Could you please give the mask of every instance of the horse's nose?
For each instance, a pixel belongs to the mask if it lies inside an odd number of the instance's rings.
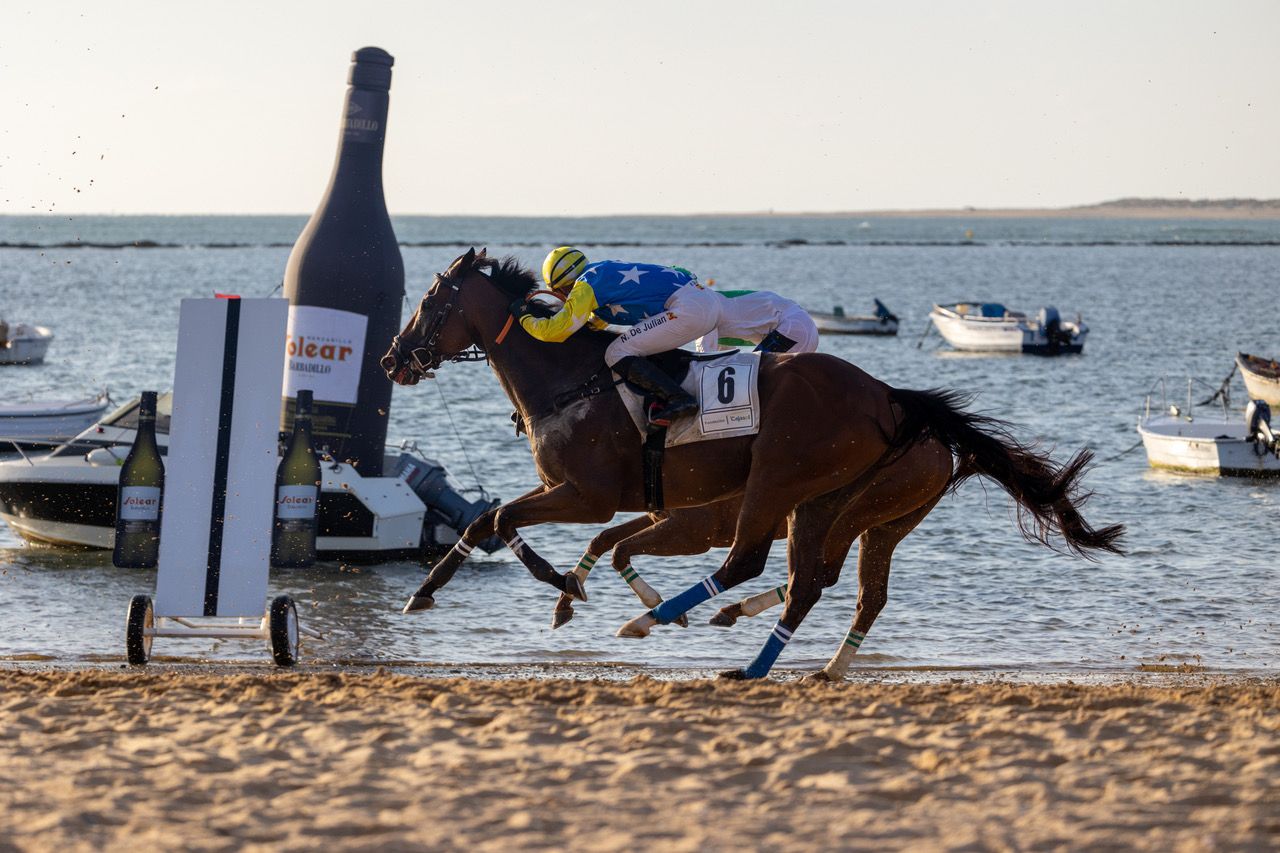
[[[389,379],[395,380],[395,375],[400,369],[398,359],[393,354],[389,353],[381,358],[379,363]]]

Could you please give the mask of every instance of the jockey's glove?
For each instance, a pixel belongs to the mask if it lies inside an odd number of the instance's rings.
[[[533,314],[532,308],[530,308],[526,299],[522,297],[511,302],[509,306],[509,312],[519,321],[522,317]]]

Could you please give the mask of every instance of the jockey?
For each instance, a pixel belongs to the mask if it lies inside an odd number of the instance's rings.
[[[807,312],[795,302],[770,291],[737,290],[733,291],[718,291],[729,300],[723,307],[719,326],[697,341],[697,349],[701,352],[718,352],[720,337],[730,338],[757,344],[754,351],[779,353],[790,352],[802,353],[817,351],[819,335],[816,325]]]
[[[589,264],[583,252],[571,247],[559,247],[548,254],[542,267],[543,278],[552,289],[568,295],[561,310],[549,318],[534,317],[523,299],[512,303],[511,310],[524,330],[539,340],[561,343],[585,324],[597,327],[610,324],[632,327],[610,344],[605,353],[606,364],[623,378],[657,397],[661,403],[648,415],[654,424],[669,424],[672,419],[697,410],[696,400],[646,357],[682,346],[713,330],[719,322],[724,297],[702,286],[694,274],[683,268],[607,260]]]

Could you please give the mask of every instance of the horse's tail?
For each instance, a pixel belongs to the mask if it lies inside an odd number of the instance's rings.
[[[922,391],[891,389],[890,398],[902,411],[902,417],[890,446],[900,450],[931,436],[945,446],[959,459],[951,484],[952,491],[973,474],[981,474],[999,483],[1018,503],[1018,525],[1025,538],[1053,547],[1050,536],[1060,535],[1070,552],[1090,558],[1095,551],[1123,553],[1117,542],[1125,528],[1118,524],[1095,529],[1086,522],[1079,511],[1091,493],[1082,491],[1079,480],[1093,458],[1092,451],[1082,450],[1060,467],[1049,456],[1016,439],[1005,422],[963,410],[971,398],[960,393],[941,390]]]

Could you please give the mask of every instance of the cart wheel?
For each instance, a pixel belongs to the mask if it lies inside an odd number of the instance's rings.
[[[299,627],[296,607],[292,599],[287,595],[281,595],[272,600],[269,610],[269,629],[271,648],[275,663],[280,666],[291,666],[297,663],[299,655]]]
[[[153,639],[146,632],[154,627],[154,613],[152,600],[149,596],[140,594],[131,599],[127,613],[126,628],[126,654],[128,663],[132,665],[145,665],[149,660]]]

